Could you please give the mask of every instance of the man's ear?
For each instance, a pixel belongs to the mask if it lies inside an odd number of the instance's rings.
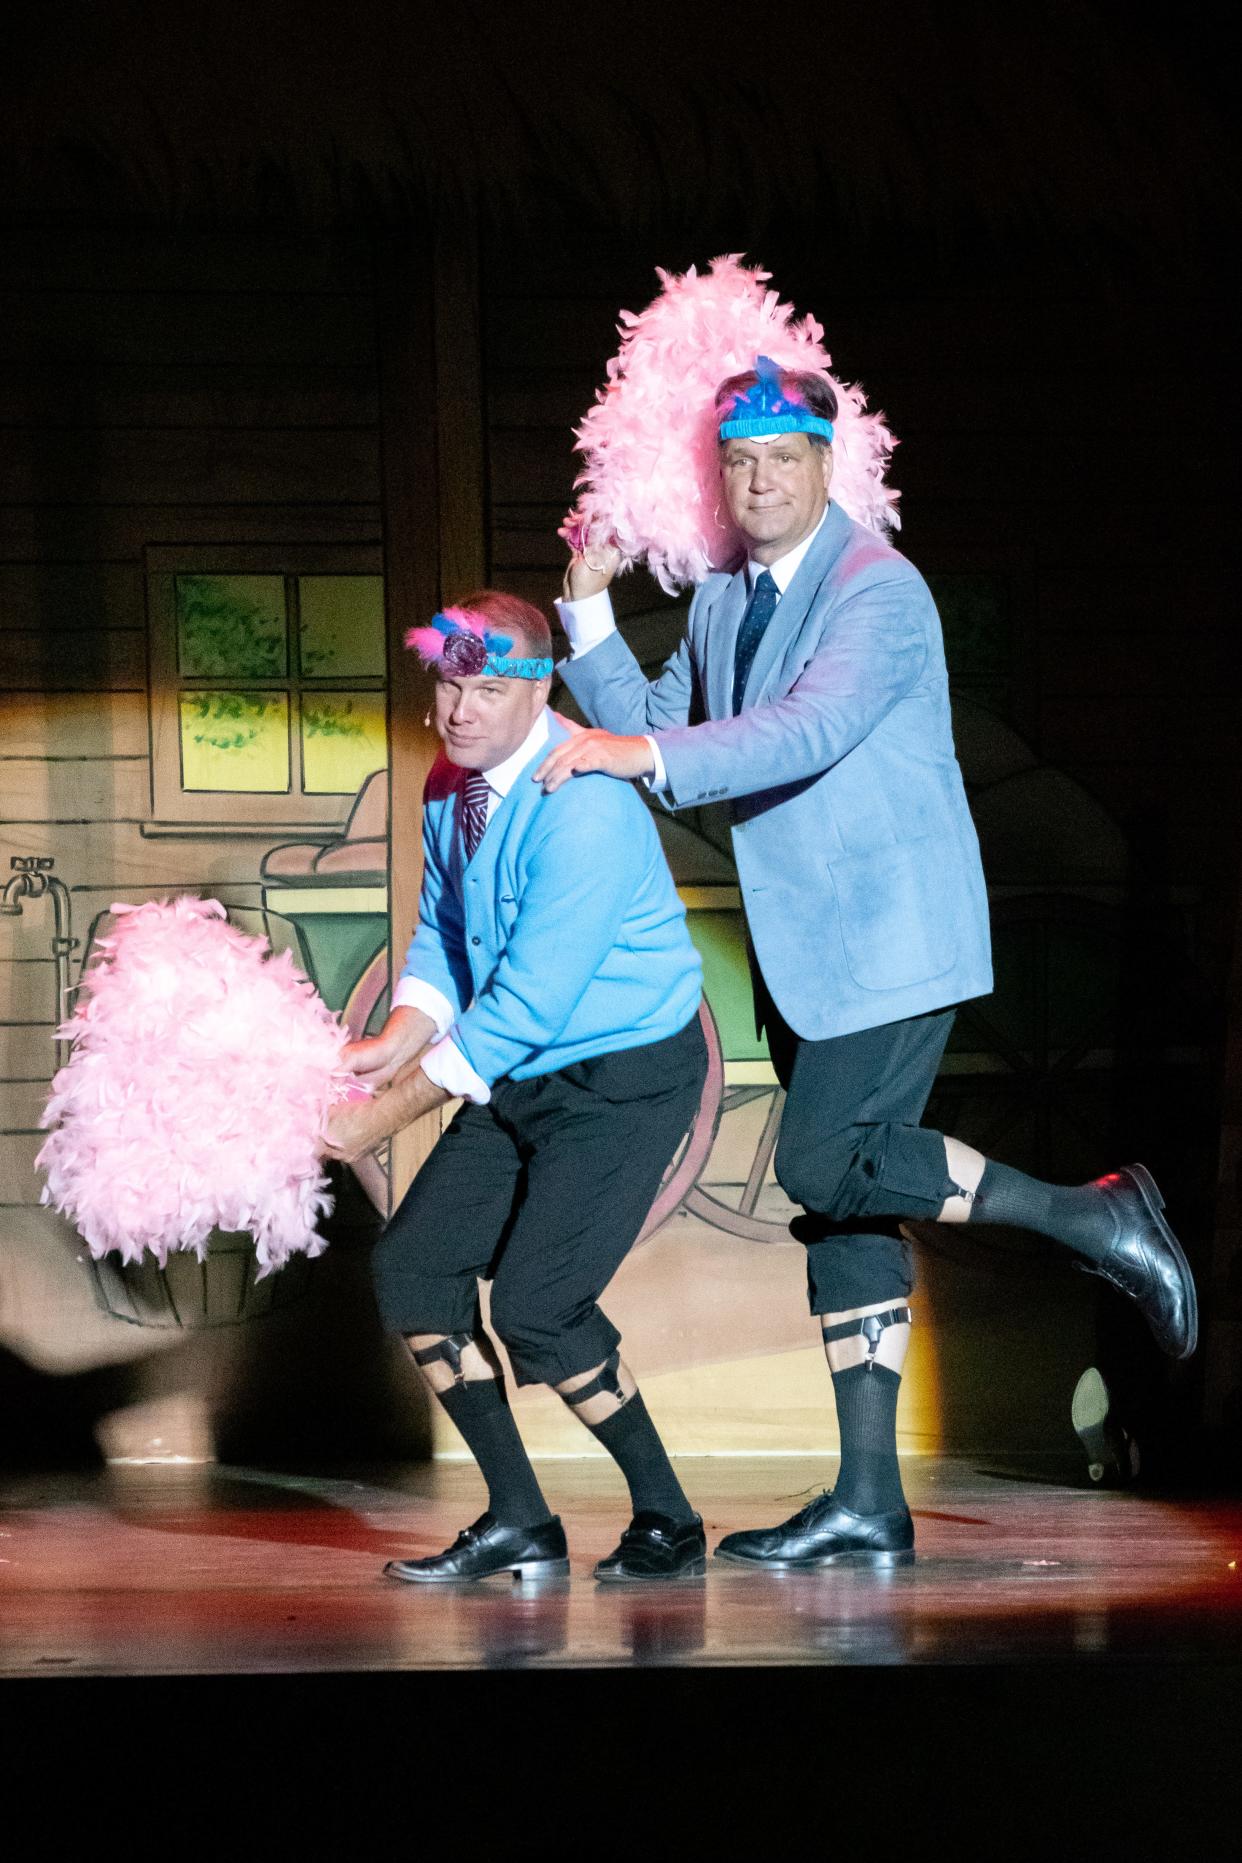
[[[834,457],[831,445],[823,449],[823,480],[825,492],[829,490],[833,471]]]

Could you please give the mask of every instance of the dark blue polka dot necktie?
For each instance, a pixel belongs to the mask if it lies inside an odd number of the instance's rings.
[[[467,861],[472,859],[483,836],[487,821],[487,811],[490,789],[487,779],[481,772],[471,772],[467,777],[464,785],[462,801],[462,825],[463,839]]]
[[[732,710],[735,715],[740,711],[746,682],[761,639],[779,600],[779,590],[769,571],[765,568],[757,578],[741,622],[736,644],[732,702]]]

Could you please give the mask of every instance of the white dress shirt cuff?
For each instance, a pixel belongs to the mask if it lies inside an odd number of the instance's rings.
[[[434,1020],[437,1038],[444,1038],[456,1018],[456,1012],[446,997],[430,983],[417,977],[403,976],[397,981],[391,1000],[391,1008],[410,1007],[420,1010]]]
[[[575,601],[557,599],[555,605],[571,647],[571,658],[578,658],[616,631],[616,623],[608,590],[604,589],[591,596]]]
[[[424,1054],[420,1064],[423,1072],[430,1081],[454,1097],[464,1099],[480,1105],[490,1103],[490,1089],[470,1064],[461,1050],[452,1040],[447,1038],[441,1040]]]
[[[642,779],[648,790],[653,793],[661,793],[668,787],[668,781],[666,767],[654,736],[644,734],[652,752],[655,767],[654,773]]]

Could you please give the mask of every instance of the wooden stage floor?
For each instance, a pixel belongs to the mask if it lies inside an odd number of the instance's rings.
[[[779,1577],[714,1564],[702,1583],[629,1592],[595,1587],[590,1566],[613,1542],[626,1513],[616,1476],[600,1460],[542,1464],[545,1487],[570,1531],[574,1575],[556,1590],[525,1592],[507,1580],[431,1593],[382,1579],[386,1558],[439,1548],[479,1509],[479,1482],[465,1464],[329,1475],[230,1467],[116,1467],[93,1474],[12,1475],[0,1481],[0,1832],[56,1830],[58,1844],[139,1855],[153,1840],[216,1856],[494,1855],[531,1863],[727,1863],[919,1842],[960,1859],[1233,1858],[1242,1812],[1236,1729],[1242,1690],[1242,1507],[1237,1502],[1089,1489],[1075,1464],[918,1460],[906,1464],[921,1561],[884,1579],[851,1572]],[[715,1541],[727,1529],[781,1519],[821,1485],[831,1463],[697,1459],[679,1465]]]
[[[150,1676],[563,1668],[1001,1664],[1135,1659],[1233,1661],[1242,1656],[1242,1503],[1090,1489],[1072,1465],[916,1459],[904,1465],[918,1535],[919,1563],[894,1573],[763,1574],[712,1561],[705,1582],[625,1590],[595,1586],[589,1573],[624,1524],[623,1492],[608,1465],[594,1459],[541,1464],[545,1488],[570,1533],[573,1578],[543,1591],[499,1579],[468,1588],[424,1590],[383,1579],[385,1559],[437,1550],[481,1509],[480,1484],[469,1466],[443,1463],[359,1478],[211,1466],[114,1467],[93,1474],[15,1475],[0,1481],[0,1676]],[[820,1487],[832,1464],[798,1460],[686,1459],[679,1470],[708,1527],[709,1547],[727,1530],[780,1520]]]

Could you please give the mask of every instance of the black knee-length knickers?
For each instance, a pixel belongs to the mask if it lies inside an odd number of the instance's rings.
[[[380,1309],[387,1326],[406,1335],[476,1330],[479,1324],[478,1279],[492,1281],[491,1322],[509,1351],[518,1383],[558,1382],[602,1363],[621,1337],[596,1303],[641,1229],[666,1169],[697,1112],[706,1070],[706,1049],[698,1016],[673,1038],[600,1056],[534,1079],[497,1082],[488,1106],[464,1105],[444,1132],[377,1245],[373,1268]]]

